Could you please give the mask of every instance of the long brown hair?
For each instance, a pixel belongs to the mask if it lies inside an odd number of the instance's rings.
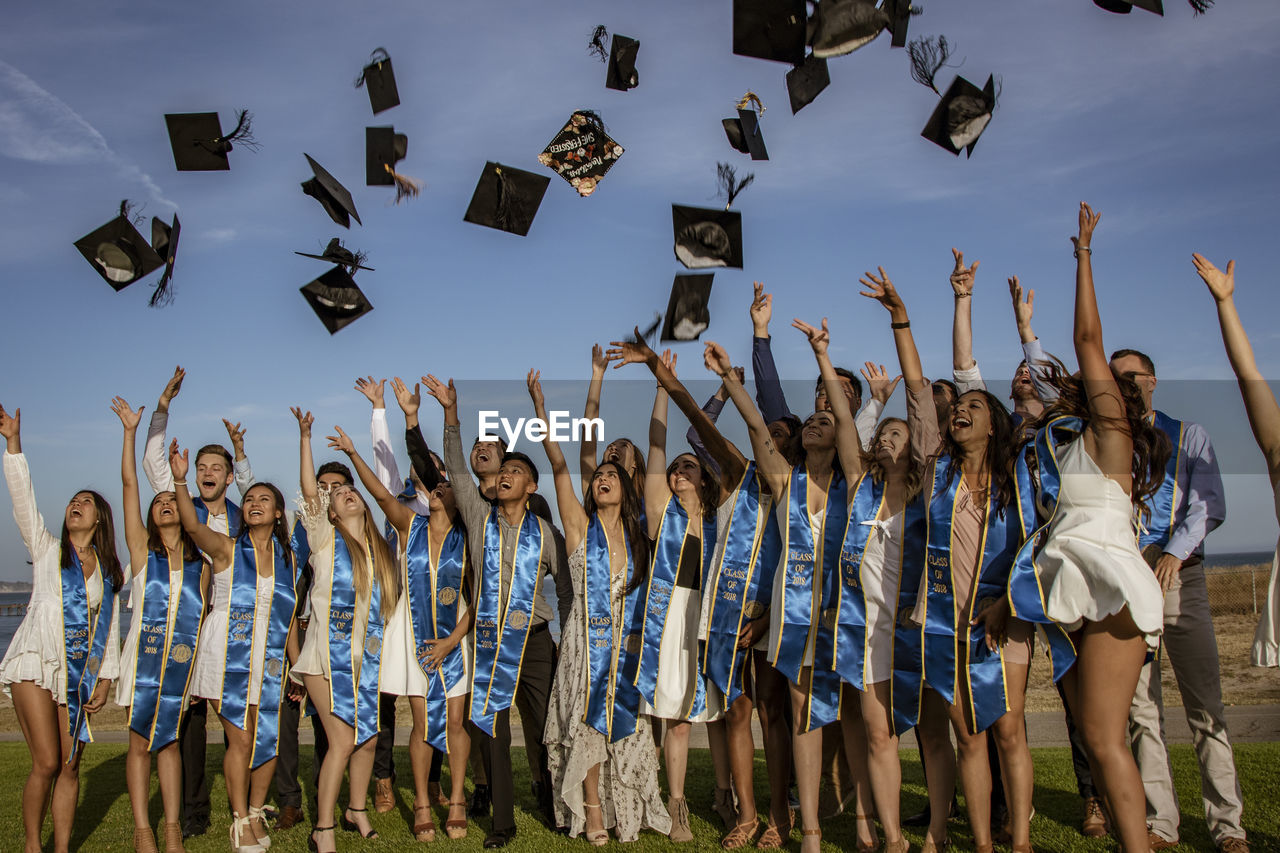
[[[1157,493],[1164,481],[1166,465],[1173,449],[1166,434],[1146,420],[1146,403],[1134,381],[1112,370],[1125,407],[1125,416],[1121,418],[1105,418],[1107,426],[1127,433],[1131,437],[1134,452],[1131,468],[1132,486],[1131,493],[1133,501],[1140,506],[1145,516],[1149,511],[1146,502]],[[1068,416],[1078,417],[1087,424],[1096,416],[1091,413],[1083,380],[1079,376],[1070,374],[1063,362],[1053,357],[1036,365],[1043,380],[1058,391],[1058,397],[1034,423],[1037,428],[1057,417]]]
[[[916,463],[912,453],[912,443],[909,426],[905,420],[893,416],[880,421],[873,435],[870,445],[871,450],[863,450],[864,469],[872,478],[874,482],[883,483],[887,477],[883,466],[878,460],[874,449],[882,431],[890,425],[899,424],[907,431],[907,442],[901,451],[907,455],[908,465],[905,484],[906,490],[905,498],[908,502],[921,492],[924,471],[923,466]]]
[[[273,520],[272,535],[287,564],[294,568],[294,556],[291,543],[290,533],[285,518],[285,501],[282,493],[274,484],[264,481],[258,481],[251,486],[245,492],[246,496],[252,489],[260,487],[267,489],[272,495],[277,509],[281,514]],[[242,512],[236,537],[237,541],[249,531],[247,513]]]
[[[74,494],[89,494],[94,502],[97,519],[91,542],[104,576],[117,593],[123,586],[123,570],[117,555],[115,539],[115,531],[111,507],[104,497],[96,491],[85,489]],[[61,545],[60,566],[63,570],[74,565],[72,559],[73,547],[66,524],[64,514],[64,520],[61,530]]]
[[[176,494],[172,490],[156,494],[148,506],[146,528],[148,536],[147,550],[159,554],[164,554],[167,550],[159,525],[154,521],[154,510],[156,502],[163,494]],[[180,539],[183,562],[192,562],[200,559],[200,553],[198,548],[188,532],[179,523]]]
[[[636,468],[636,475],[632,478],[629,474],[627,477],[639,499],[639,505],[643,507],[644,497],[644,485],[646,477],[646,460],[643,452],[633,441],[625,437],[621,437],[606,445],[606,452],[610,445],[617,443],[624,443],[631,448]],[[627,473],[618,466],[620,471],[625,474]]]
[[[393,558],[386,541],[378,532],[378,527],[367,502],[352,486],[344,486],[353,490],[361,499],[364,516],[364,547],[357,547],[329,509],[329,520],[334,523],[335,536],[340,536],[345,544],[353,566],[352,576],[357,598],[368,598],[370,594],[370,577],[376,577],[380,587],[380,612],[384,621],[390,617],[400,594],[398,565]],[[366,554],[372,554],[373,561],[372,571],[368,565]]]
[[[989,479],[988,492],[995,497],[998,512],[1002,514],[1006,507],[1015,503],[1016,491],[1013,468],[1019,448],[1016,442],[1012,418],[1001,400],[984,389],[975,389],[961,394],[954,402],[971,393],[981,394],[988,405],[992,434],[988,437],[984,460]],[[944,435],[944,451],[950,458],[946,471],[946,484],[950,484],[955,476],[960,473],[960,466],[963,459],[963,450],[952,437],[949,422]]]
[[[605,465],[611,466],[617,473],[622,494],[620,513],[621,522],[631,550],[632,571],[627,583],[628,592],[641,584],[647,572],[649,557],[649,544],[646,532],[641,526],[640,520],[642,506],[633,483],[623,467],[619,464],[611,461],[605,461],[598,466],[592,476],[592,483]],[[589,518],[593,517],[598,510],[593,491],[589,484],[582,508]]]

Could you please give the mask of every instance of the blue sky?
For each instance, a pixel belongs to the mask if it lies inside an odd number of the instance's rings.
[[[369,405],[350,388],[356,375],[456,376],[469,433],[480,398],[527,415],[522,378],[529,366],[543,369],[553,407],[580,408],[592,342],[613,339],[662,308],[678,265],[671,252],[670,204],[713,205],[715,163],[722,159],[757,177],[734,205],[744,216],[746,269],[716,273],[709,338],[748,358],[751,280],[761,279],[775,295],[775,352],[798,409],[815,372],[809,351],[789,319],[830,317],[837,364],[893,357],[884,311],[856,295],[856,275],[882,263],[906,297],[928,372],[944,375],[950,360],[950,246],[982,261],[975,299],[976,356],[1000,392],[1020,357],[1004,278],[1014,273],[1037,292],[1036,328],[1049,350],[1069,356],[1075,207],[1084,198],[1105,214],[1093,247],[1107,346],[1146,349],[1159,365],[1158,405],[1210,428],[1227,474],[1229,522],[1211,538],[1211,551],[1267,548],[1277,537],[1271,497],[1221,345],[1211,302],[1190,264],[1191,251],[1237,261],[1240,306],[1265,374],[1280,368],[1277,296],[1267,277],[1280,189],[1274,154],[1280,123],[1280,5],[1262,0],[1224,2],[1197,19],[1181,0],[1168,0],[1166,16],[1107,14],[1086,0],[934,0],[911,22],[912,36],[944,33],[957,47],[958,71],[980,86],[990,72],[1003,77],[1001,105],[971,159],[954,158],[918,136],[937,98],[909,77],[906,53],[881,40],[830,63],[832,86],[797,116],[788,114],[783,65],[731,55],[730,2],[566,3],[224,3],[206,7],[111,0],[10,6],[0,38],[0,251],[6,259],[0,404],[23,409],[26,446],[43,509],[55,521],[73,490],[92,485],[118,501],[119,424],[107,406],[115,393],[150,409],[175,363],[189,370],[170,428],[187,446],[225,438],[219,417],[244,421],[257,474],[296,491],[296,431],[287,406],[299,403],[364,439]],[[626,153],[588,200],[555,175],[528,238],[519,238],[461,221],[485,160],[538,171],[537,156],[575,108],[596,108]],[[184,224],[171,308],[147,308],[151,278],[116,295],[85,263],[71,243],[109,219],[125,196],[166,219],[176,208]],[[357,277],[376,310],[331,339],[296,290],[326,268],[292,251],[318,251],[332,235],[368,252],[375,271]],[[217,109],[227,127],[240,107],[253,110],[260,152],[232,151],[230,173],[175,172],[162,114]],[[410,138],[402,171],[426,182],[421,197],[395,207],[388,188],[362,186],[364,126],[391,124]],[[603,88],[604,69],[584,48],[596,23],[640,40],[640,87],[624,94]],[[610,375],[604,411],[608,435],[642,436],[652,387],[634,368]],[[761,95],[770,162],[753,163],[727,147],[719,122],[747,88]],[[297,185],[309,176],[305,151],[351,188],[365,224],[343,233]],[[376,46],[392,54],[403,104],[376,117],[351,81]],[[25,578],[24,549],[11,523],[0,524],[0,580]],[[700,345],[681,345],[681,376],[703,379]],[[423,406],[428,440],[438,444],[439,416],[431,400]],[[725,416],[730,435],[743,438],[736,416]]]

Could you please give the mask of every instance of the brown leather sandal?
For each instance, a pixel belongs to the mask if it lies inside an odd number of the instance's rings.
[[[429,843],[435,840],[436,828],[431,812],[430,805],[414,806],[414,819],[413,832],[416,840],[425,843]],[[425,821],[419,820],[419,815],[423,813],[427,816]]]
[[[745,846],[752,842],[757,829],[758,821],[752,820],[746,823],[735,824],[721,841],[721,848],[728,850],[734,850]]]
[[[468,822],[466,816],[467,805],[466,801],[448,803],[451,811],[456,807],[463,809],[463,819],[456,819],[450,818],[446,820],[444,826],[447,837],[452,840],[459,840],[467,837],[468,831]]]

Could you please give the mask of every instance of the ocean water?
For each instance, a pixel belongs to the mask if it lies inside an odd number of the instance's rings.
[[[7,651],[10,642],[25,614],[25,608],[21,611],[15,611],[16,615],[9,615],[7,605],[24,604],[29,600],[29,592],[20,593],[0,593],[0,658]],[[121,599],[117,607],[117,616],[120,621],[122,641],[128,626],[128,613],[123,605],[125,600]]]

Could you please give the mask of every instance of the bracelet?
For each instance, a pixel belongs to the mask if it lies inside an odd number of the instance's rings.
[[[971,297],[972,293],[970,292],[964,292],[955,294],[955,299],[959,300],[960,299],[967,298]]]
[[[1073,252],[1073,257],[1079,259],[1079,252],[1083,251],[1087,253],[1091,256],[1092,252],[1090,247],[1086,246],[1078,246]]]
[[[908,321],[898,322],[891,322],[891,329],[904,329],[909,328],[910,324],[909,319]]]
[[[184,480],[177,480],[173,480],[173,484],[176,485],[186,486],[188,481]]]

